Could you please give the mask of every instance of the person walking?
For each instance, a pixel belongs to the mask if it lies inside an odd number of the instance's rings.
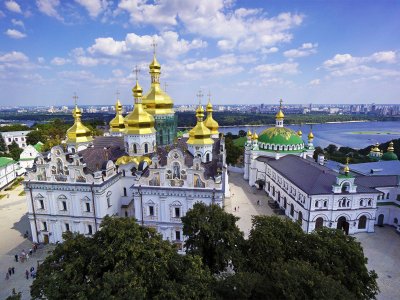
[[[12,271],[11,267],[10,266],[8,269],[8,273],[11,277]]]
[[[7,271],[5,279],[8,280],[9,280],[9,273]]]
[[[14,258],[15,256],[15,261],[18,262],[18,254],[15,254]]]
[[[29,272],[26,268],[25,275],[27,280],[29,280]]]
[[[15,274],[15,269],[13,265],[11,268],[12,274]]]

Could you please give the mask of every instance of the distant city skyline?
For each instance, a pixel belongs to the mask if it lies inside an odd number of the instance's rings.
[[[0,106],[27,105],[72,105],[74,92],[78,93],[80,105],[114,105],[118,90],[122,105],[133,105],[131,92],[135,78],[132,71],[136,64],[142,69],[139,75],[140,83],[146,92],[150,82],[148,65],[152,58],[152,41],[156,42],[157,57],[162,67],[161,81],[176,104],[194,105],[198,102],[196,95],[201,88],[205,95],[210,91],[213,103],[217,105],[262,104],[275,105],[281,97],[288,104],[338,104],[342,103],[363,104],[396,104],[400,102],[400,64],[399,60],[400,38],[398,34],[400,7],[399,1],[284,1],[177,0],[142,1],[130,0],[77,0],[73,1],[43,0],[30,1],[7,0],[0,3],[0,90]]]

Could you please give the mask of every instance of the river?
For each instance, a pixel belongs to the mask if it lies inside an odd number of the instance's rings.
[[[312,128],[314,136],[314,145],[317,146],[325,147],[330,144],[334,144],[338,146],[347,146],[356,149],[364,148],[377,142],[381,143],[400,138],[400,122],[393,121],[387,122],[355,122],[314,124]],[[230,132],[236,135],[240,130],[244,130],[247,132],[248,129],[255,130],[259,135],[265,129],[274,125],[267,126],[248,126],[226,127],[221,127],[219,130],[224,133]],[[307,136],[310,130],[310,125],[284,125],[296,131],[301,129],[303,133],[303,139],[307,141]]]

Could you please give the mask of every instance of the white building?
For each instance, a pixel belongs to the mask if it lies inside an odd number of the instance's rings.
[[[41,150],[44,144],[40,142],[39,142],[33,146],[32,145],[28,145],[23,151],[20,155],[20,159],[19,161],[20,167],[27,169],[28,168],[32,168],[35,158],[39,156]]]
[[[16,163],[13,159],[6,157],[0,157],[0,189],[1,189],[6,186],[13,181],[16,177],[17,176],[16,172],[18,168],[17,161]]]
[[[201,151],[194,156],[188,149],[188,138],[181,138],[168,145],[158,147],[155,142],[157,133],[154,127],[154,118],[142,105],[142,91],[137,81],[133,90],[135,101],[134,110],[123,119],[117,109],[117,116],[110,124],[111,136],[91,138],[91,133],[80,121],[81,114],[79,108],[74,109],[75,124],[68,131],[67,148],[65,152],[61,146],[53,147],[48,154],[39,156],[35,161],[34,170],[28,173],[24,182],[28,206],[28,214],[34,241],[55,243],[62,240],[62,233],[68,230],[90,235],[99,229],[102,219],[107,215],[136,218],[140,224],[156,228],[164,238],[176,242],[181,249],[183,240],[181,217],[197,202],[209,204],[214,203],[222,207],[228,182],[225,160],[225,149],[223,135],[212,137],[210,129],[204,128],[203,118],[199,116],[205,112],[200,105],[197,114],[198,123],[192,131],[191,146],[201,148],[205,141],[210,152]]]
[[[1,132],[1,133],[6,144],[8,146],[10,145],[15,141],[21,149],[25,149],[26,145],[27,147],[26,139],[26,135],[31,131],[14,131],[10,132]]]

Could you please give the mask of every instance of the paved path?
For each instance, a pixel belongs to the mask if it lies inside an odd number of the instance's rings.
[[[375,233],[361,233],[353,236],[362,244],[365,256],[368,257],[368,268],[375,270],[379,277],[377,281],[381,291],[377,298],[383,300],[400,299],[400,291],[399,287],[400,277],[400,234],[396,233],[394,228],[390,226],[381,227],[375,226]]]
[[[225,200],[225,211],[226,211],[240,217],[239,221],[237,222],[238,226],[244,233],[246,238],[248,237],[251,227],[251,220],[253,215],[273,215],[274,213],[267,203],[267,196],[265,192],[249,186],[248,182],[243,179],[243,174],[231,172],[229,176],[229,182],[231,197]],[[260,205],[256,204],[259,200]]]
[[[28,230],[30,236],[30,230],[27,215],[27,208],[25,196],[18,196],[22,190],[22,186],[20,186],[11,191],[1,191],[0,194],[6,194],[7,196],[0,199],[0,299],[4,299],[11,294],[13,287],[18,292],[22,292],[22,299],[30,299],[29,289],[32,279],[25,280],[25,271],[33,266],[37,269],[37,261],[42,259],[46,256],[47,252],[46,248],[39,249],[29,260],[23,263],[19,262],[15,262],[14,255],[19,254],[24,250],[27,251],[32,247],[32,243],[23,237],[24,233]],[[9,267],[15,267],[15,274],[11,275],[10,280],[5,280],[6,273]]]

